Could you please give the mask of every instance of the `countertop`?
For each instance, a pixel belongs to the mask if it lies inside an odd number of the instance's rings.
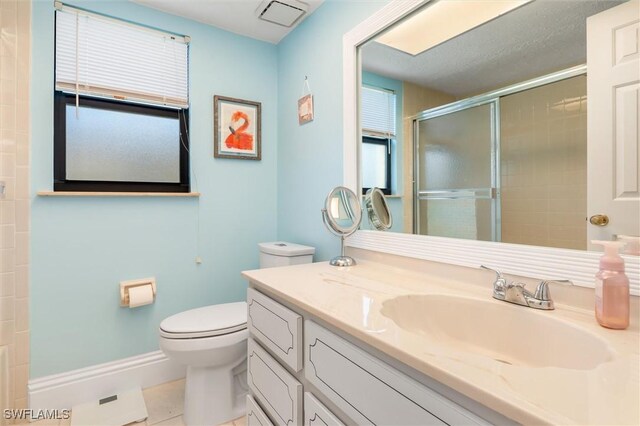
[[[327,262],[242,272],[243,276],[251,281],[257,289],[292,304],[350,335],[464,395],[520,423],[527,424],[596,424],[601,425],[640,424],[640,348],[638,312],[634,309],[631,327],[624,331],[603,329],[595,321],[593,311],[556,303],[555,311],[540,311],[495,300],[491,296],[491,276],[474,274],[483,277],[483,284],[469,282],[469,273],[443,275],[441,269],[437,275],[426,270],[412,270],[360,259],[357,266],[345,268],[332,267]],[[468,298],[505,305],[513,316],[527,309],[527,314],[547,316],[583,329],[605,341],[612,353],[609,361],[587,369],[511,365],[481,354],[463,351],[438,341],[429,335],[403,329],[381,312],[384,303],[399,296],[433,294]],[[465,322],[465,313],[460,311],[460,320]],[[452,267],[459,270],[468,268]]]

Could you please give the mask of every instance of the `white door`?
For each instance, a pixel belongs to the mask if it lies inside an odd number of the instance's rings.
[[[588,239],[611,240],[616,235],[640,235],[640,134],[639,130],[640,116],[640,1],[633,0],[588,18],[587,29],[588,155],[587,220],[597,221],[596,215],[606,215],[610,221],[605,227],[588,223]]]

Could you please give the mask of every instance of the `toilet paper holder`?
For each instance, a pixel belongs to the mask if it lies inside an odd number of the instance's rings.
[[[120,307],[129,307],[130,303],[129,290],[132,288],[144,286],[151,286],[153,295],[154,302],[156,295],[156,282],[155,277],[133,280],[124,281],[120,282]]]

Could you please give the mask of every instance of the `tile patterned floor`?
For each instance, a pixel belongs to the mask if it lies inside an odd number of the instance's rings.
[[[138,423],[132,423],[131,426],[184,426],[182,417],[183,411],[184,385],[184,380],[178,380],[142,390],[149,416],[146,421]],[[53,421],[49,420],[43,420],[30,424],[37,426],[70,426],[70,420]],[[245,419],[246,418],[242,417],[231,422],[226,423],[221,426],[246,426]]]

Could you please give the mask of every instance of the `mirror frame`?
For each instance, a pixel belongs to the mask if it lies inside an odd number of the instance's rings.
[[[598,262],[602,253],[585,251],[503,243],[365,230],[359,230],[345,241],[346,246],[407,257],[476,268],[482,264],[487,265],[506,273],[542,279],[570,279],[577,286],[594,288],[594,276],[598,269]],[[359,113],[359,97],[361,82],[361,63],[357,48],[373,37],[429,2],[431,0],[408,0],[400,2],[391,2],[372,15],[343,36],[343,185],[357,193],[360,187],[359,162],[359,141],[361,137]],[[640,256],[623,255],[632,296],[640,296]]]

